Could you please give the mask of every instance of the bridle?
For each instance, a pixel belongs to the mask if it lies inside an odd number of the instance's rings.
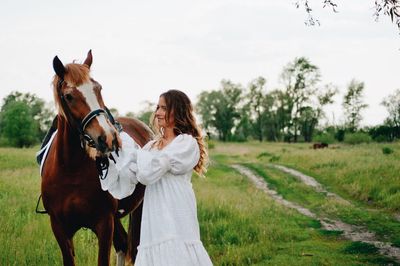
[[[74,118],[68,105],[61,91],[62,86],[65,81],[60,76],[57,85],[57,92],[61,99],[61,104],[65,114],[69,122],[75,123],[80,137],[81,143],[81,147],[84,148],[86,143],[90,147],[97,148],[95,142],[89,135],[84,132],[89,123],[96,117],[100,115],[104,115],[111,123],[116,129],[119,134],[122,130],[122,125],[117,121],[116,121],[107,107],[103,109],[100,108],[90,112],[80,121]],[[109,158],[115,162],[115,160],[110,153],[109,157],[96,157],[95,163],[100,179],[104,180],[108,176]],[[37,202],[36,209],[36,213],[40,214],[44,214],[48,213],[47,210],[39,210],[39,205],[42,195],[40,195]],[[118,157],[118,147],[116,153]]]
[[[90,112],[80,121],[73,117],[72,113],[61,91],[62,86],[65,81],[60,76],[57,85],[57,92],[61,99],[61,104],[63,109],[66,116],[68,116],[67,119],[75,124],[79,134],[81,142],[81,147],[83,148],[87,145],[92,148],[97,149],[96,144],[92,137],[85,133],[85,129],[90,123],[93,119],[100,115],[104,115],[111,123],[116,129],[119,134],[122,130],[122,125],[117,121],[116,121],[107,107],[94,110]],[[96,157],[96,165],[99,175],[102,180],[106,178],[108,171],[109,161],[107,157]],[[110,153],[109,158],[115,162],[115,160]],[[118,146],[115,152],[118,157]],[[105,174],[102,170],[106,170]]]
[[[80,121],[76,119],[72,115],[71,111],[66,101],[64,96],[61,92],[62,85],[66,82],[63,79],[59,78],[57,85],[57,92],[59,96],[60,94],[61,99],[61,103],[63,110],[68,111],[64,113],[68,118],[69,121],[73,121],[76,125],[79,135],[81,139],[81,146],[84,147],[86,143],[89,147],[96,148],[95,142],[92,137],[85,133],[86,128],[94,118],[98,116],[103,115],[108,119],[118,132],[122,132],[122,126],[116,121],[107,107],[103,109],[101,108],[94,110],[90,112]]]

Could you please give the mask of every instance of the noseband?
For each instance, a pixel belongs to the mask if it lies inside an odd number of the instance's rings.
[[[79,130],[85,141],[87,142],[88,146],[95,148],[95,143],[94,141],[89,135],[85,133],[85,130],[87,126],[91,121],[93,119],[98,116],[102,114],[106,116],[111,114],[103,109],[99,108],[101,109],[99,109],[92,111],[88,114],[86,116],[78,125],[80,128]]]

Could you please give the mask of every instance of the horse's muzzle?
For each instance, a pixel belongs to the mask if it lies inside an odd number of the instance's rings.
[[[106,138],[104,135],[102,135],[98,137],[97,145],[96,149],[102,153],[106,153],[109,149],[107,145]]]
[[[111,133],[99,135],[97,139],[96,148],[100,154],[105,155],[111,152],[118,152],[120,148],[120,143],[121,143],[118,136],[116,132]]]

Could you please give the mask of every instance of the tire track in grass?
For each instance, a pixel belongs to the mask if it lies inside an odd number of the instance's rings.
[[[339,201],[341,201],[341,202],[349,205],[353,205],[353,204],[334,193],[328,191],[317,181],[314,178],[294,169],[285,166],[274,164],[269,164],[269,166],[273,167],[281,171],[289,174],[293,176],[304,183],[305,184],[315,189],[315,191],[326,194],[329,197],[333,197]],[[396,213],[395,215],[394,213],[394,218],[398,221],[400,221],[400,213]]]
[[[295,177],[299,180],[303,182],[305,184],[315,189],[315,191],[326,194],[329,197],[333,197],[338,200],[344,203],[351,205],[351,203],[338,195],[334,193],[328,191],[317,181],[312,177],[304,174],[303,173],[298,171],[281,165],[271,164],[269,165],[281,171],[289,174]]]
[[[367,230],[364,227],[347,224],[339,220],[335,220],[319,217],[308,209],[290,201],[286,200],[274,190],[269,188],[267,182],[261,177],[252,172],[249,168],[234,163],[231,167],[238,171],[241,175],[248,177],[257,188],[263,191],[278,203],[285,206],[296,210],[306,216],[318,220],[325,230],[334,231],[342,231],[345,238],[354,241],[358,241],[374,245],[378,249],[380,254],[392,257],[398,262],[400,262],[400,248],[394,247],[390,243],[378,241],[374,233]],[[315,181],[314,185],[319,184],[319,183]]]

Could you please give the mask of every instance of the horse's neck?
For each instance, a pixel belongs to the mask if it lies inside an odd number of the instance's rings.
[[[60,163],[64,165],[68,165],[72,166],[74,165],[81,166],[82,161],[85,161],[89,159],[85,151],[81,146],[81,140],[78,131],[71,126],[64,118],[60,117],[58,119],[56,142],[57,148],[57,157]]]

